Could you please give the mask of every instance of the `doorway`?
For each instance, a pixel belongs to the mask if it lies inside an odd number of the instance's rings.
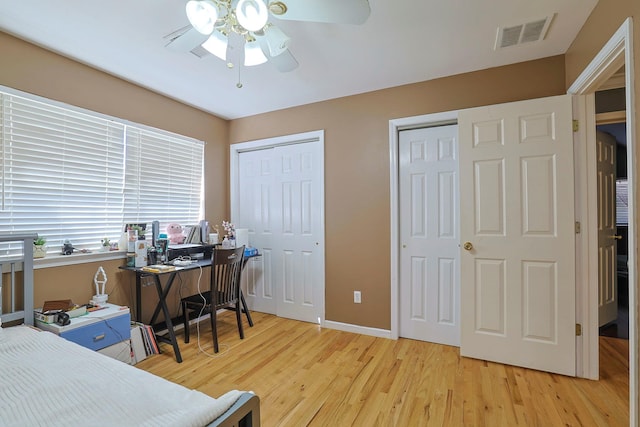
[[[575,203],[582,215],[578,220],[587,226],[577,243],[576,250],[582,256],[576,272],[579,285],[575,288],[579,302],[577,307],[578,321],[583,324],[583,333],[577,340],[579,355],[577,362],[579,371],[584,378],[599,379],[599,320],[597,304],[598,299],[597,238],[597,204],[587,196],[595,193],[597,187],[595,153],[596,130],[595,109],[595,93],[603,88],[606,82],[620,70],[624,70],[623,74],[625,106],[635,106],[633,41],[632,30],[632,18],[627,18],[596,56],[568,89],[569,94],[579,95],[574,106],[576,115],[584,126],[577,132],[579,141],[585,142],[577,146],[578,169],[577,174],[582,185],[579,191],[581,195]],[[635,249],[628,252],[628,289],[629,313],[629,411],[630,425],[637,425],[639,408],[638,395],[639,382],[638,369],[637,300],[636,292],[637,282],[637,255]],[[637,126],[632,108],[628,108],[625,113],[627,148],[628,206],[628,248],[636,248],[637,238],[635,199],[635,176],[637,172],[635,157],[635,130]]]
[[[605,207],[610,205],[611,215],[611,235],[607,237],[612,247],[611,258],[607,263],[610,267],[604,269],[601,264],[600,291],[599,335],[614,338],[629,339],[628,257],[629,251],[628,243],[629,219],[626,132],[624,96],[624,87],[597,92],[595,96],[596,108],[596,135],[597,141],[606,140],[611,141],[614,155],[612,180],[607,186],[612,188],[608,195],[608,203],[601,205],[598,211],[601,215]],[[613,286],[602,286],[608,282]]]

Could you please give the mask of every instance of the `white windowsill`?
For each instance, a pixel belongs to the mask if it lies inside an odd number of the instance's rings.
[[[79,252],[69,255],[53,254],[49,253],[43,258],[38,258],[34,259],[34,269],[37,269],[70,265],[111,260],[122,259],[126,258],[126,251],[111,251],[105,252],[99,251],[95,251],[90,253],[83,253]]]

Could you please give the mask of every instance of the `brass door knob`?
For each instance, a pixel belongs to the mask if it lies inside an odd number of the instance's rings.
[[[473,248],[473,244],[470,242],[468,241],[463,244],[463,248],[468,251],[472,250]]]
[[[622,236],[620,235],[612,235],[611,237],[612,239],[621,240],[622,238]]]

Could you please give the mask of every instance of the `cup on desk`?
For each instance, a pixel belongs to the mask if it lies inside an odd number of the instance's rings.
[[[159,263],[163,263],[168,261],[167,253],[169,241],[166,237],[162,237],[157,240],[157,256]]]
[[[210,233],[209,236],[208,243],[211,244],[217,244],[218,242],[218,233]]]

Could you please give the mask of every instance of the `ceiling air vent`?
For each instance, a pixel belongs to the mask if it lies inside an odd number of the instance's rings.
[[[498,27],[497,34],[494,50],[502,48],[519,45],[525,43],[540,41],[545,38],[554,15],[522,24],[505,27]]]

